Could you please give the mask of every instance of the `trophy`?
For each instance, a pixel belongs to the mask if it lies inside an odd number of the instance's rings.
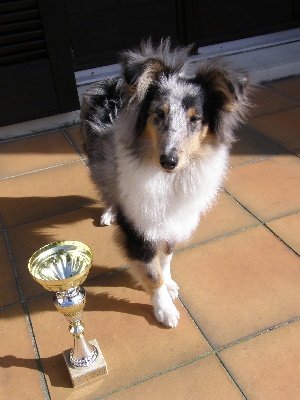
[[[74,339],[74,347],[68,350],[63,353],[72,382],[73,386],[75,387],[96,379],[107,374],[107,365],[96,340],[87,341],[84,336],[84,325],[81,320],[83,310],[86,300],[86,296],[84,288],[80,285],[86,280],[92,261],[92,250],[86,245],[77,241],[62,241],[49,244],[41,248],[33,254],[29,261],[28,268],[34,279],[39,283],[47,290],[55,292],[53,298],[54,304],[58,311],[64,315],[69,322],[69,330]]]

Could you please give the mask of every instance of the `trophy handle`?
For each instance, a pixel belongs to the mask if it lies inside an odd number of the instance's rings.
[[[84,288],[81,286],[80,286],[64,291],[54,293],[53,299],[55,306],[59,312],[63,314],[69,322],[69,330],[74,339],[74,346],[71,350],[69,359],[70,363],[73,367],[85,367],[90,365],[97,359],[98,353],[97,348],[86,340],[84,334],[84,325],[81,321],[83,309],[86,301],[86,294]]]

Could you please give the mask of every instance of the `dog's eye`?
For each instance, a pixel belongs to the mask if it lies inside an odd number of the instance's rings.
[[[155,113],[156,117],[160,120],[163,120],[165,116],[165,114],[163,110],[159,109],[155,111]]]
[[[189,122],[194,123],[199,121],[200,119],[200,117],[196,115],[191,116],[189,118]]]

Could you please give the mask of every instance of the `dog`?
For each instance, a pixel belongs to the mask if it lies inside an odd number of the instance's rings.
[[[81,112],[81,128],[91,176],[107,207],[101,218],[101,225],[117,224],[120,232],[120,242],[129,261],[130,271],[137,282],[150,294],[156,319],[167,327],[176,327],[179,319],[179,313],[172,301],[178,297],[179,287],[171,276],[170,264],[176,243],[187,241],[197,227],[201,215],[211,206],[226,174],[230,146],[234,140],[234,129],[244,118],[249,104],[250,80],[245,72],[237,71],[215,59],[193,63],[188,61],[190,47],[171,47],[170,39],[165,39],[155,46],[150,40],[142,42],[138,48],[121,53],[122,77],[109,78],[95,84],[84,93]]]

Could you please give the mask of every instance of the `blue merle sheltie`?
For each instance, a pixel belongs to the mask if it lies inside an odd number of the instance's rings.
[[[84,95],[81,114],[82,131],[92,179],[99,190],[107,208],[101,218],[101,225],[118,224],[122,246],[129,261],[130,271],[139,284],[150,294],[156,319],[167,327],[175,327],[179,319],[179,313],[172,301],[178,297],[178,286],[171,277],[170,264],[176,243],[186,241],[196,229],[201,214],[209,208],[221,184],[227,169],[229,148],[234,139],[233,130],[243,118],[248,105],[248,96],[251,85],[245,72],[237,71],[215,59],[194,64],[188,61],[189,47],[171,49],[170,41],[166,38],[156,47],[149,41],[143,42],[139,48],[123,52],[121,56],[122,78],[109,78],[93,85]]]

